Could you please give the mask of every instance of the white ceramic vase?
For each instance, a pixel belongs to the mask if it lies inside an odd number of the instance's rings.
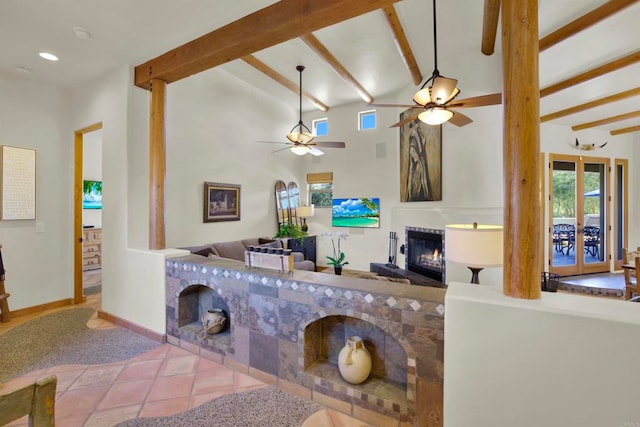
[[[216,334],[222,331],[224,327],[226,320],[226,316],[222,309],[210,309],[205,313],[204,313],[201,319],[205,334]]]
[[[372,368],[372,361],[370,353],[365,347],[362,338],[355,336],[350,336],[345,345],[341,350],[338,356],[338,365],[341,376],[348,382],[352,384],[359,384],[365,381],[368,377]]]

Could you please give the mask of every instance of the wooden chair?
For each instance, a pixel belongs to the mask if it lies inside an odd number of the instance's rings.
[[[638,291],[637,280],[637,273],[640,256],[640,246],[634,251],[629,251],[625,248],[623,248],[623,258],[624,264],[636,264],[636,270],[630,269],[624,269],[625,281],[625,299],[627,300],[632,297],[633,293],[640,294]]]
[[[4,425],[28,414],[30,427],[47,427],[55,425],[55,393],[57,382],[57,376],[50,376],[38,380],[34,383],[18,389],[5,390],[6,385],[0,385],[0,425]]]

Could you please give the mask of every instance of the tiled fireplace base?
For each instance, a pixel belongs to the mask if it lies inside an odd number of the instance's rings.
[[[274,378],[276,383],[295,384],[310,390],[310,397],[323,403],[328,400],[339,402],[339,409],[354,415],[363,408],[411,425],[442,425],[443,342],[444,334],[444,289],[433,288],[299,271],[287,275],[264,269],[246,269],[242,263],[222,260],[211,260],[191,255],[167,261],[167,333],[169,342],[194,350],[217,354],[229,365],[243,366]],[[372,375],[361,385],[351,385],[342,379],[335,364],[335,355],[344,345],[344,335],[361,335],[373,356]],[[201,336],[200,316],[209,308],[223,308],[228,318],[228,324],[221,334]],[[305,346],[305,340],[325,340],[317,345]]]

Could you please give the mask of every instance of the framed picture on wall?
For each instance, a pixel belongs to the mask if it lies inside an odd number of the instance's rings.
[[[442,154],[441,125],[433,126],[422,122],[416,119],[404,124],[400,128],[400,202],[437,201],[442,200]],[[401,120],[418,113],[421,109],[409,109],[400,114]]]
[[[241,186],[234,184],[217,183],[209,182],[204,182],[204,211],[203,222],[208,222],[231,221],[240,220],[240,194]]]

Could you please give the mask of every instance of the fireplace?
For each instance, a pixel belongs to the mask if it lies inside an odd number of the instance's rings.
[[[406,227],[405,231],[406,235],[406,242],[407,246],[405,260],[405,269],[445,283],[444,242],[444,230],[432,229],[413,227]]]

